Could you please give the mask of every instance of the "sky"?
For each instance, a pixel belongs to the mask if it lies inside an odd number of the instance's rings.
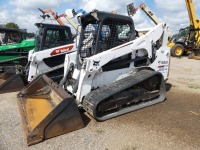
[[[186,7],[185,0],[0,0],[0,24],[5,24],[9,22],[13,22],[17,24],[20,28],[25,29],[29,32],[35,32],[37,29],[34,24],[40,22],[45,22],[50,23],[49,19],[44,20],[40,17],[41,13],[37,8],[46,9],[51,9],[59,14],[63,14],[66,9],[73,9],[77,10],[79,9],[83,9],[87,12],[94,10],[92,9],[97,9],[103,11],[111,12],[113,10],[117,10],[119,14],[127,15],[126,9],[126,5],[133,2],[136,7],[144,2],[155,15],[162,21],[167,23],[170,27],[170,31],[174,34],[178,32],[180,28],[183,28],[189,25],[189,19]],[[136,28],[143,28],[152,27],[156,25],[147,17],[143,11],[138,10],[136,14],[132,17],[134,21]],[[200,3],[197,2],[200,0],[193,0],[194,2],[197,16],[200,20]]]

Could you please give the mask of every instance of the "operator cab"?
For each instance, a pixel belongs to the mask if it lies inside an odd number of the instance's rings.
[[[71,31],[70,27],[66,26],[64,26],[52,24],[37,23],[35,24],[38,28],[38,31],[36,37],[36,46],[35,51],[39,51],[48,49],[56,47],[73,43],[73,40]]]
[[[10,28],[0,28],[0,46],[3,45],[11,44],[16,43],[20,43],[23,39],[27,38],[25,36],[26,31],[18,29]]]
[[[176,42],[184,45],[184,47],[189,48],[193,47],[194,45],[195,47],[196,41],[196,37],[195,39],[196,33],[197,31],[198,33],[198,30],[192,27],[188,27],[186,28],[180,29],[176,39]]]
[[[79,51],[81,58],[89,57],[91,56],[99,53],[113,48],[122,44],[126,43],[135,39],[135,30],[133,21],[130,17],[121,15],[98,11],[94,11],[81,16],[80,15],[79,21],[82,27],[81,38],[80,37],[79,47]]]
[[[35,52],[52,49],[53,48],[70,44],[74,43],[73,40],[71,30],[70,28],[71,27],[52,24],[37,23],[35,24],[38,28],[38,32],[36,36],[36,41]],[[50,68],[52,68],[63,64],[63,61],[64,63],[66,53],[62,53],[57,55],[52,55],[48,57],[43,58],[42,62],[47,66]],[[59,82],[62,77],[64,70],[64,69],[62,66],[61,68],[56,70],[57,71],[52,71],[48,73],[47,72],[48,77],[51,77],[54,81]]]
[[[185,38],[187,38],[185,43],[187,47],[194,47],[196,43],[197,39],[196,41],[195,35],[196,37],[196,32],[199,30],[192,27],[191,26],[188,30],[188,36]]]

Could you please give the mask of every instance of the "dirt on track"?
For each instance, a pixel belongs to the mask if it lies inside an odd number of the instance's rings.
[[[72,150],[70,149],[79,150],[147,150],[169,150],[173,149],[188,150],[192,149],[196,150],[200,149],[200,72],[200,61],[196,60],[190,60],[184,57],[180,59],[171,58],[170,76],[167,85],[168,92],[167,93],[167,99],[163,102],[156,105],[135,111],[119,117],[102,122],[98,122],[96,121],[88,115],[85,119],[86,127],[82,129],[44,141],[44,142],[28,147],[25,142],[24,138],[23,129],[16,101],[16,96],[17,92],[6,94],[0,94],[0,149],[3,150],[29,149],[33,150],[38,149],[45,149],[50,150],[57,149]]]

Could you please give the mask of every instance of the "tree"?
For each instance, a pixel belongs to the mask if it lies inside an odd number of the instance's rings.
[[[0,27],[5,27],[5,24],[0,24]]]
[[[5,25],[5,26],[9,28],[14,28],[19,29],[19,26],[16,24],[12,22],[10,22]]]

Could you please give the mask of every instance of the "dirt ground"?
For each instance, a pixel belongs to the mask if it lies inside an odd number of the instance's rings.
[[[16,101],[16,96],[17,92],[6,94],[0,94],[0,150],[15,150],[19,149],[22,150],[26,149],[35,150],[52,150],[57,149],[70,150],[74,149],[75,150],[170,150],[174,149],[179,150],[196,150],[200,149],[200,61],[196,60],[190,60],[183,56],[181,59],[175,58],[171,58],[170,76],[167,85],[168,92],[166,101],[156,105],[135,111],[119,117],[102,122],[98,122],[89,116],[88,117],[86,127],[82,129],[44,141],[44,142],[28,147],[25,142],[24,138],[23,129]]]

